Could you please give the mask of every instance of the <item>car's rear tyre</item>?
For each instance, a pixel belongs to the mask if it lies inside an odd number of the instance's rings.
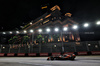
[[[51,57],[51,60],[54,60],[54,57]]]

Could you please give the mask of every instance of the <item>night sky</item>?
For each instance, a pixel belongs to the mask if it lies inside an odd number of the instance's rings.
[[[48,9],[54,6],[55,5],[56,5],[60,6],[62,14],[63,15],[68,12],[72,13],[72,19],[81,24],[87,22],[91,23],[94,26],[92,27],[87,29],[83,29],[84,31],[88,30],[86,31],[90,30],[91,31],[95,31],[99,33],[99,31],[98,26],[94,27],[95,22],[99,21],[100,19],[100,4],[99,0],[0,0],[0,31],[4,31],[15,30],[16,28],[20,29],[20,26],[22,26],[37,18],[46,12],[47,12],[47,9],[43,10],[41,10],[41,6],[44,6],[42,5],[48,4]]]

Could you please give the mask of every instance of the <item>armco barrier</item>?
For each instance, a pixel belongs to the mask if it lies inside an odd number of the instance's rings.
[[[94,55],[99,55],[100,53],[100,51],[92,51],[90,52]]]
[[[66,52],[63,54],[74,54],[74,52]]]
[[[18,53],[17,56],[25,56],[25,53]]]
[[[0,53],[0,57],[3,57],[5,54],[6,53]]]
[[[48,53],[40,53],[40,56],[48,56]]]
[[[89,53],[85,52],[78,52],[78,55],[87,55]]]
[[[36,56],[36,53],[28,53],[28,56]]]
[[[56,56],[62,54],[60,53],[52,53],[53,56]]]
[[[14,53],[8,53],[7,56],[14,56],[16,54]]]

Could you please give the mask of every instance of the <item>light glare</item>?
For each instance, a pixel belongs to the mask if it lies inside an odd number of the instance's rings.
[[[19,33],[19,31],[16,31],[16,33]]]
[[[63,30],[66,31],[69,29],[66,27],[64,27]]]
[[[48,28],[45,30],[48,32],[50,32],[50,29]]]
[[[86,23],[85,22],[84,27],[88,27],[89,25],[90,24]]]
[[[25,31],[24,29],[24,33],[27,33],[26,29]]]
[[[99,21],[95,24],[100,25],[100,21]]]
[[[55,28],[55,31],[58,32],[60,30],[57,28]]]
[[[42,32],[42,29],[37,30],[40,32]]]
[[[3,32],[3,34],[6,34],[6,32]]]
[[[32,22],[30,22],[30,25],[32,25]]]
[[[77,29],[78,27],[79,26],[75,25],[74,24],[73,29]]]
[[[31,28],[30,32],[32,33],[33,31]]]
[[[12,34],[11,30],[9,33]]]

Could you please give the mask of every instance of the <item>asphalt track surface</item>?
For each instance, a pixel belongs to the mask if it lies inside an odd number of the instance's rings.
[[[46,57],[0,57],[0,66],[100,66],[100,56],[77,56],[75,60],[74,61],[68,60],[59,60],[49,61],[45,60],[48,58]]]

